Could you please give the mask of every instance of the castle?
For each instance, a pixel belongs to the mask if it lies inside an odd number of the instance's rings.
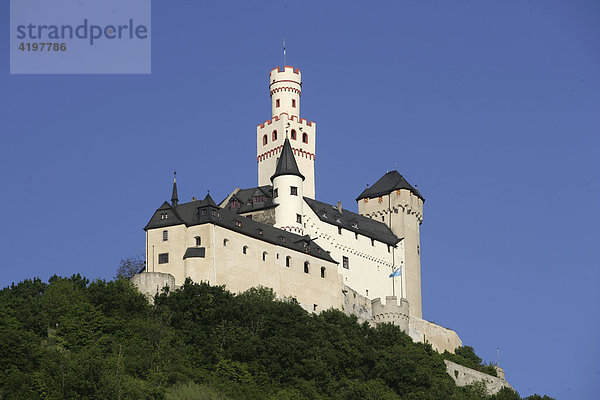
[[[302,83],[300,69],[287,66],[269,71],[269,87],[272,105],[271,118],[256,127],[258,179],[256,187],[233,190],[219,205],[208,195],[202,200],[180,203],[174,178],[171,203],[165,201],[155,212],[146,226],[146,269],[131,279],[142,292],[153,295],[165,286],[176,288],[188,277],[197,282],[204,281],[214,285],[224,285],[233,292],[240,292],[259,285],[272,288],[278,296],[294,298],[306,311],[317,312],[333,307],[371,323],[388,322],[398,325],[415,340],[429,342],[437,351],[452,350],[462,345],[457,333],[422,319],[420,247],[420,226],[423,221],[423,195],[396,171],[388,172],[357,196],[358,213],[342,208],[341,204],[331,205],[316,200],[315,182],[316,124],[300,117]]]

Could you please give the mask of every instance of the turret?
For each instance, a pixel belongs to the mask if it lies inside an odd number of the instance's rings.
[[[270,178],[274,173],[278,159],[281,155],[284,139],[289,138],[293,153],[296,158],[299,169],[305,178],[302,186],[304,196],[315,199],[315,185],[314,166],[316,155],[316,123],[300,117],[300,100],[302,83],[300,70],[290,66],[286,66],[272,69],[269,74],[269,91],[272,102],[272,114],[271,118],[257,126],[257,146],[258,186],[270,185]]]
[[[300,99],[302,82],[301,81],[301,74],[299,69],[290,66],[286,66],[282,68],[275,68],[270,71],[269,86],[272,103],[272,117],[278,116],[283,113],[287,113],[289,117],[294,116],[298,118],[300,114]]]
[[[423,220],[423,207],[424,199],[417,189],[408,183],[406,179],[395,170],[387,173],[374,184],[362,192],[357,198],[359,214],[363,215],[384,223],[391,229],[396,236],[403,238],[404,264],[401,275],[402,282],[401,292],[403,297],[409,301],[411,314],[422,318],[421,283],[420,248],[420,226]]]
[[[275,226],[282,229],[299,234],[303,234],[303,224],[302,220],[303,210],[303,182],[305,178],[299,171],[289,140],[285,139],[281,154],[279,158],[275,172],[270,178],[273,185],[273,203],[277,204],[275,211]]]

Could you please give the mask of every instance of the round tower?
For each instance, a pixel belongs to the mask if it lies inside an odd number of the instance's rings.
[[[270,94],[272,102],[272,117],[278,116],[283,113],[287,113],[289,117],[294,116],[299,118],[300,112],[300,99],[302,82],[300,70],[291,66],[286,66],[282,68],[275,68],[270,71],[269,84]]]
[[[287,138],[284,143],[282,151],[278,161],[276,171],[271,177],[271,181],[273,185],[273,203],[277,204],[275,211],[275,226],[281,229],[299,234],[303,234],[303,186],[304,176],[300,173],[294,157],[290,143]]]

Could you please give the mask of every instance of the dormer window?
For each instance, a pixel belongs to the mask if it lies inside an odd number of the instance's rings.
[[[206,209],[202,209],[201,211],[201,215],[204,216],[208,215],[207,214],[207,210]]]
[[[259,235],[262,236],[264,235],[264,231],[261,229],[259,229],[258,232]]]
[[[358,229],[358,222],[354,221],[352,224],[352,227]]]
[[[265,196],[263,195],[259,195],[261,196],[255,196],[253,201],[255,202],[253,203],[264,203],[265,201]]]
[[[240,221],[235,221],[235,226],[241,228],[242,226],[242,222]]]
[[[212,210],[212,216],[217,216],[217,211],[216,210]]]
[[[282,236],[281,235],[280,239],[282,243],[286,243],[286,238]]]

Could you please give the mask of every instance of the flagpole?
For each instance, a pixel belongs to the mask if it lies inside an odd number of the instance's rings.
[[[283,64],[284,68],[286,64],[286,52],[285,41],[285,37],[283,40]]]

